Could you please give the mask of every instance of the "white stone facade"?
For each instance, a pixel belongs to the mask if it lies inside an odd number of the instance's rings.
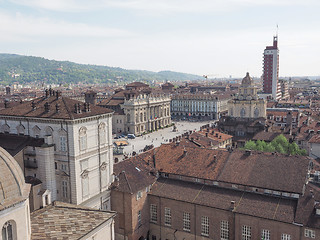
[[[124,111],[125,117],[124,127],[124,131],[128,133],[133,133],[139,135],[147,132],[156,130],[160,128],[165,127],[171,124],[170,100],[171,100],[169,96],[164,94],[158,94],[160,95],[152,94],[149,95],[145,94],[140,94],[139,96],[125,101],[122,107]]]
[[[176,95],[172,96],[171,107],[171,113],[173,117],[198,117],[199,119],[203,118],[214,119],[219,119],[221,114],[229,109],[228,108],[227,104],[231,97],[227,98],[220,99],[218,95],[200,94],[186,94],[184,95]]]
[[[42,181],[42,188],[50,190],[51,192],[52,201],[58,200],[75,204],[82,204],[89,207],[105,209],[109,209],[109,193],[108,188],[112,182],[113,165],[112,138],[112,113],[107,113],[94,116],[72,120],[47,119],[6,116],[0,116],[0,130],[7,133],[28,135],[34,137],[44,138],[46,144],[40,147],[31,148],[27,148],[25,158],[30,158],[29,160],[37,163],[37,168],[26,169],[25,175],[34,175]]]

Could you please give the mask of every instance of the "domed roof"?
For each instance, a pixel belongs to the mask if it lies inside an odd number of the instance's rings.
[[[243,85],[247,86],[252,85],[252,79],[249,75],[249,72],[247,72],[245,77],[244,77],[242,81],[242,85]]]
[[[17,162],[7,151],[0,147],[0,206],[0,211],[9,207],[28,198],[30,189],[30,185],[25,183],[24,175],[20,167]]]

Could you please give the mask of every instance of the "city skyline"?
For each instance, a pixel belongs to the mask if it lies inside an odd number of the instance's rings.
[[[37,56],[51,59],[72,61],[77,63],[102,65],[125,68],[155,71],[168,70],[203,75],[213,78],[228,77],[243,77],[247,71],[253,76],[258,77],[262,75],[263,50],[272,40],[277,31],[277,25],[279,25],[279,38],[280,60],[279,76],[315,76],[320,75],[317,65],[317,57],[320,52],[320,30],[316,28],[320,22],[317,10],[320,4],[316,1],[258,1],[246,0],[210,1],[206,0],[200,1],[169,1],[165,0],[159,1],[132,0],[116,1],[108,0],[80,1],[70,0],[64,1],[30,0],[0,0],[0,35],[0,52]]]

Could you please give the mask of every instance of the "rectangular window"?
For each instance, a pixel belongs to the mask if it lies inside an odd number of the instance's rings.
[[[60,151],[65,152],[66,150],[66,136],[60,136]]]
[[[171,209],[166,207],[165,208],[165,225],[167,226],[171,226]]]
[[[315,237],[315,231],[310,229],[305,229],[305,237],[312,238],[314,239]]]
[[[83,159],[80,163],[81,167],[80,165],[81,168],[81,171],[87,170],[88,168],[88,159],[84,160]]]
[[[63,198],[67,198],[68,196],[68,182],[63,180],[62,183],[62,192]]]
[[[190,213],[184,212],[183,215],[183,230],[186,231],[190,232]]]
[[[204,236],[209,236],[209,217],[205,216],[202,216],[201,219],[201,235]]]
[[[265,229],[263,229],[261,233],[261,239],[266,240],[270,240],[270,231]]]
[[[291,240],[291,235],[287,234],[282,234],[281,236],[281,240]]]
[[[251,240],[251,226],[249,226],[243,225],[242,228],[242,240]]]
[[[80,137],[80,150],[85,150],[87,147],[86,135],[84,135]]]
[[[102,188],[104,188],[108,186],[108,181],[109,181],[108,177],[108,173],[107,169],[103,170],[101,168],[100,172],[101,170],[101,182]]]
[[[89,179],[87,176],[86,178],[82,178],[82,194],[83,198],[85,198],[89,196]]]
[[[141,215],[141,210],[139,210],[138,213],[138,226],[139,228],[142,224]]]
[[[222,240],[229,240],[229,225],[228,221],[221,221],[220,235],[221,239]]]
[[[150,207],[150,221],[156,223],[157,221],[157,206],[155,204],[151,204]]]
[[[63,164],[62,162],[61,167],[62,172],[63,171],[67,171],[67,164]]]

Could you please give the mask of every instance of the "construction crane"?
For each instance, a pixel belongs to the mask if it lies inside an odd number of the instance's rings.
[[[209,78],[217,77],[219,75],[217,74],[206,74],[208,75],[203,75],[203,77],[207,80]]]

